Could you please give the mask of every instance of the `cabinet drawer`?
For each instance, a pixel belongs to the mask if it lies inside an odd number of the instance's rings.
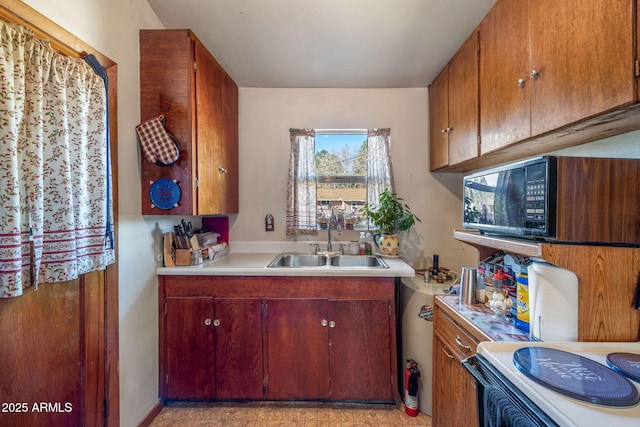
[[[457,358],[461,360],[474,354],[479,343],[470,335],[457,323],[449,316],[441,310],[436,309],[435,332],[440,338],[454,353]]]

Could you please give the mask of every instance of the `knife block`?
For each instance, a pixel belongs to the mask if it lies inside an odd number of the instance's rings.
[[[187,266],[191,265],[191,259],[192,249],[176,249],[175,254],[175,265],[180,266]]]

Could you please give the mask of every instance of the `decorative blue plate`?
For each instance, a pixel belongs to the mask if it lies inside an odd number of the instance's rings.
[[[172,180],[167,178],[160,178],[152,183],[150,189],[150,199],[153,205],[160,209],[167,210],[173,208],[179,201],[181,197],[181,190],[178,184]]]
[[[524,347],[514,352],[513,361],[518,370],[535,382],[545,387],[575,399],[603,406],[624,407],[635,405],[640,401],[640,395],[636,386],[623,376],[604,365],[582,356],[560,350],[543,347]]]
[[[640,354],[621,352],[617,353],[612,353],[608,355],[606,360],[608,365],[615,371],[637,382],[640,382]]]

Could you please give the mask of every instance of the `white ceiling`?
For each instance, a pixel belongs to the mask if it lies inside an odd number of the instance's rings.
[[[392,88],[425,87],[431,82],[496,1],[494,0],[147,0],[150,5],[166,28],[187,28],[192,30],[240,87],[305,88]]]

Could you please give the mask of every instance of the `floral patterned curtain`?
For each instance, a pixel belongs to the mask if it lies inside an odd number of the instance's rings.
[[[286,235],[295,235],[302,234],[317,235],[316,188],[315,151],[315,131],[311,129],[290,129],[290,139],[291,143],[286,218]]]
[[[106,119],[107,107],[104,81],[83,60],[66,57],[53,51],[47,42],[36,39],[31,31],[21,26],[0,22],[0,199],[0,297],[20,296],[25,287],[42,283],[72,280],[85,273],[103,268],[115,262],[114,250],[106,244],[105,233],[112,208],[109,202]]]
[[[390,128],[382,129],[369,129],[367,141],[368,147],[368,161],[367,168],[368,172],[367,181],[367,203],[376,206],[378,203],[379,194],[387,188],[394,193],[394,188],[393,173],[391,161],[390,138]]]

